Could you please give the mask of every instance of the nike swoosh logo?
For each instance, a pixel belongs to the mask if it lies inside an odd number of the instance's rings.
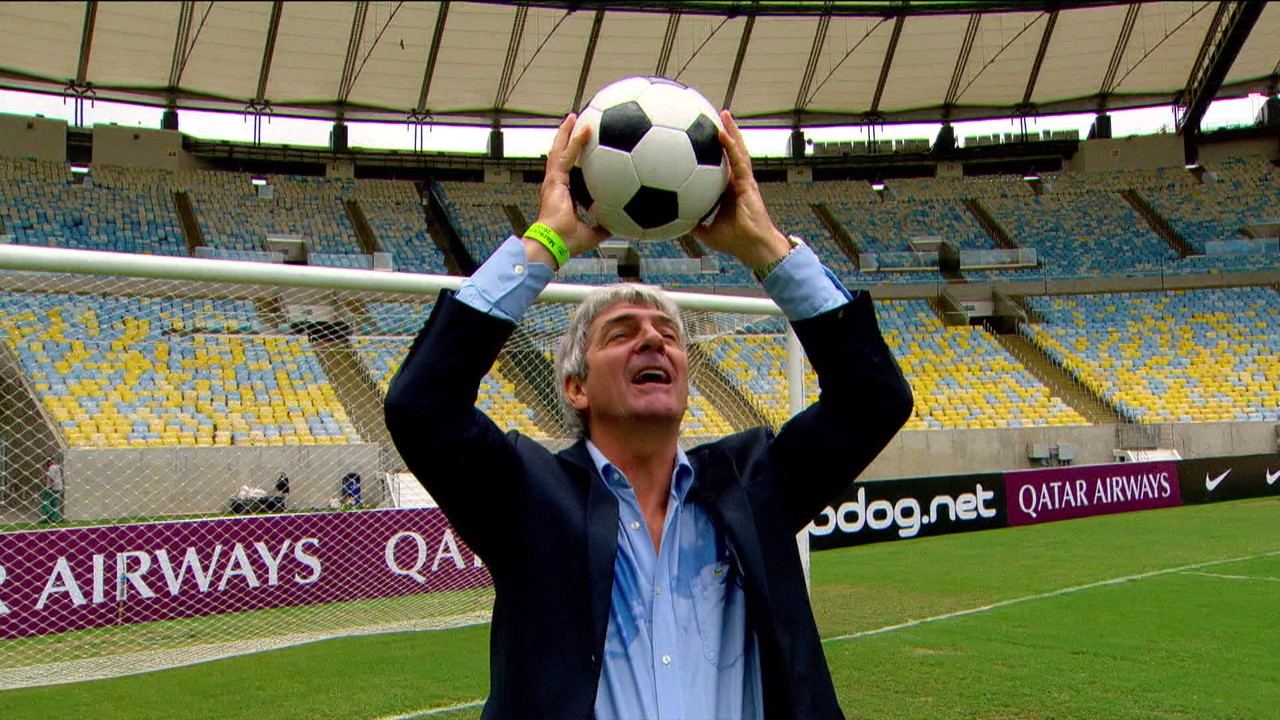
[[[1207,491],[1212,492],[1224,481],[1231,471],[1231,469],[1229,469],[1215,478],[1210,478],[1208,474],[1206,474],[1205,485]]]
[[[1269,467],[1265,471],[1265,478],[1268,485],[1274,484],[1280,477],[1280,470],[1278,470],[1274,473],[1270,472]]]

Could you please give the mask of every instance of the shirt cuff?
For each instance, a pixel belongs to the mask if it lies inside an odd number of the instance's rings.
[[[544,263],[528,261],[522,241],[513,234],[469,278],[462,283],[456,295],[456,299],[482,312],[499,318],[518,323],[534,300],[550,281],[554,273],[552,269]]]
[[[824,266],[809,245],[797,245],[764,280],[763,288],[791,321],[808,319],[846,304],[854,297],[838,280],[832,271]]]

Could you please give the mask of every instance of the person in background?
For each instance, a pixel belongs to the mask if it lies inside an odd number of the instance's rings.
[[[45,472],[45,484],[41,494],[41,514],[43,522],[56,522],[61,521],[64,490],[63,472],[61,466],[51,458],[46,461]]]

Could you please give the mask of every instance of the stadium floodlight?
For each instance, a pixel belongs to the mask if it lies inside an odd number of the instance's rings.
[[[69,165],[69,172],[77,174],[87,174],[90,172],[90,168],[88,166],[78,165]]]

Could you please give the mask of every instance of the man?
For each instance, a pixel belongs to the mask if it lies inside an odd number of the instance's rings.
[[[562,399],[584,434],[578,443],[556,455],[515,432],[505,435],[474,406],[478,387],[525,309],[549,280],[561,257],[593,249],[607,234],[581,221],[570,199],[567,177],[591,130],[566,117],[548,155],[538,222],[523,239],[510,238],[454,295],[443,293],[388,390],[385,419],[401,455],[438,502],[459,534],[488,565],[496,585],[491,640],[491,691],[484,718],[743,718],[836,718],[841,716],[810,607],[794,536],[874,458],[909,417],[911,392],[881,338],[869,297],[847,293],[805,245],[787,238],[770,222],[739,129],[726,110],[721,138],[730,161],[731,181],[713,223],[695,232],[709,247],[733,254],[754,270],[789,317],[820,379],[822,397],[776,434],[761,427],[683,452],[676,443],[688,396],[688,365],[679,311],[659,290],[622,284],[595,291],[576,312],[556,362]]]
[[[61,520],[64,488],[63,472],[61,466],[51,458],[46,461],[45,476],[45,488],[42,494],[42,500],[41,513],[43,522],[57,522]]]

